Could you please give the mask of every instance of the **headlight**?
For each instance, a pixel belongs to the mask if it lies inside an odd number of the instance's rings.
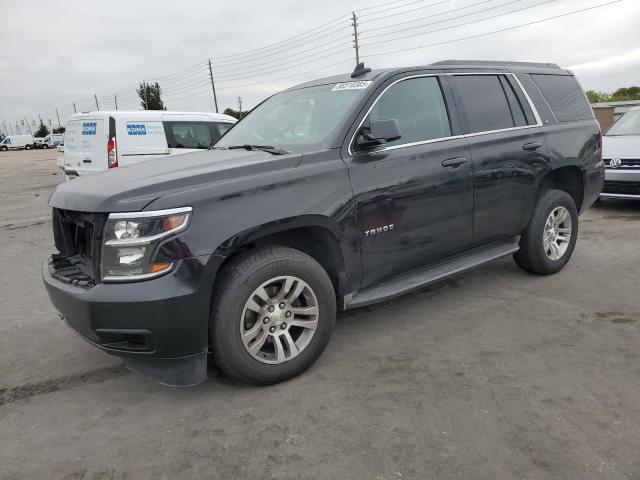
[[[173,209],[144,212],[122,213],[111,213],[105,227],[102,250],[102,281],[110,282],[138,280],[152,278],[166,273],[172,269],[174,264],[166,262],[154,262],[152,257],[158,241],[168,236],[177,234],[187,228],[192,210],[191,206]]]

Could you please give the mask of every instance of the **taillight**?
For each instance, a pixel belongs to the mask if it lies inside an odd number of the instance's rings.
[[[115,136],[110,138],[107,145],[108,161],[108,168],[110,169],[118,167],[118,162],[116,144],[116,140]]]

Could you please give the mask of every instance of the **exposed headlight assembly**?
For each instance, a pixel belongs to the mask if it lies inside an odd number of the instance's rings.
[[[158,241],[167,237],[183,231],[187,228],[191,216],[192,206],[172,209],[143,212],[121,213],[113,213],[109,215],[105,228],[103,240],[101,269],[103,282],[122,282],[148,279],[159,276],[170,271],[174,267],[174,262],[153,262],[152,257]]]

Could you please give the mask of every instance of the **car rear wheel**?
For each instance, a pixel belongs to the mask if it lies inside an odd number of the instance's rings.
[[[559,190],[548,190],[540,195],[537,201],[529,224],[522,234],[520,242],[520,249],[514,256],[516,263],[523,269],[533,273],[545,275],[555,273],[562,269],[569,260],[573,252],[577,238],[578,230],[578,213],[573,198],[566,192]]]
[[[233,259],[220,272],[213,295],[210,328],[211,345],[216,364],[229,376],[240,381],[256,385],[266,385],[286,380],[298,375],[311,366],[322,353],[329,341],[335,320],[336,309],[335,294],[330,278],[320,264],[311,257],[297,250],[286,247],[272,246],[246,252]]]

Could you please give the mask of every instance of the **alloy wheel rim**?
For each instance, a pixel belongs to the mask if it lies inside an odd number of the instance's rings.
[[[307,348],[317,329],[319,314],[319,308],[315,291],[303,280],[294,276],[279,276],[266,281],[253,291],[245,303],[240,322],[240,336],[245,349],[254,359],[266,364],[279,364],[292,360]]]
[[[551,261],[556,261],[563,257],[567,250],[570,242],[572,231],[572,225],[571,216],[568,210],[564,206],[554,208],[546,220],[543,235],[543,247],[546,255]]]

